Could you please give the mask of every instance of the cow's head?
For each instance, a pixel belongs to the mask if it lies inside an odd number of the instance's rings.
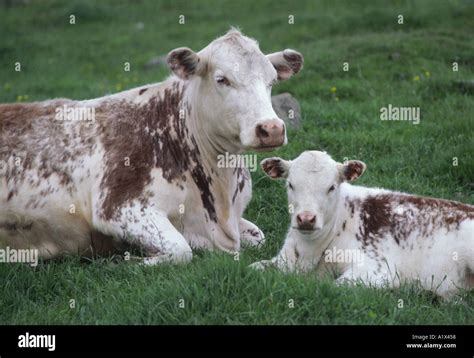
[[[364,173],[366,166],[363,162],[354,160],[348,161],[343,164],[335,162],[327,153],[318,151],[306,151],[293,161],[287,161],[280,158],[267,158],[261,162],[261,167],[267,175],[274,179],[286,179],[289,205],[292,205],[292,212],[291,227],[303,234],[310,235],[322,229],[336,214],[337,203],[340,196],[340,184],[346,181],[354,181]]]
[[[256,41],[242,35],[239,31],[232,29],[225,35],[215,40],[198,53],[186,48],[178,48],[168,53],[168,62],[171,69],[177,76],[188,81],[188,89],[195,92],[197,100],[193,105],[193,110],[199,111],[200,117],[206,120],[199,125],[209,134],[208,138],[216,142],[212,144],[222,150],[235,150],[239,151],[247,149],[268,150],[286,144],[287,140],[284,122],[276,114],[272,107],[271,100],[272,85],[279,81],[287,79],[300,71],[303,65],[303,56],[292,49],[265,55],[261,52]]]

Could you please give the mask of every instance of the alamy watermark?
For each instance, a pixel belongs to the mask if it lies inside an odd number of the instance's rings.
[[[95,108],[88,106],[78,106],[70,107],[66,105],[61,106],[63,107],[57,107],[55,111],[55,120],[60,121],[85,121],[95,123]]]
[[[380,107],[380,119],[383,121],[410,121],[416,125],[420,123],[420,107],[399,107],[393,106],[390,104],[386,107]]]
[[[27,263],[34,267],[38,265],[38,249],[17,249],[8,247],[0,249],[0,263]]]
[[[55,341],[56,335],[46,335],[48,334],[42,335],[31,334],[27,331],[26,333],[18,336],[18,348],[45,348],[49,351],[55,351],[55,346],[56,339]]]
[[[252,172],[257,171],[257,156],[252,154],[233,154],[226,152],[223,154],[219,154],[217,157],[217,168],[248,168]]]
[[[355,249],[337,249],[335,246],[331,249],[327,249],[324,253],[324,258],[325,262],[330,263],[353,263],[361,267],[364,263],[364,254],[361,250]]]

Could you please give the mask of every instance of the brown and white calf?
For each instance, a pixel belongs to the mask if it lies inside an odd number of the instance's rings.
[[[284,122],[276,116],[271,104],[271,87],[275,82],[289,78],[302,68],[303,56],[290,49],[264,56],[255,40],[246,37],[236,30],[232,30],[197,53],[187,48],[179,48],[169,53],[167,62],[174,74],[164,82],[133,89],[97,99],[78,101],[62,99],[26,104],[6,104],[0,106],[0,241],[2,246],[39,249],[42,257],[51,258],[67,253],[82,253],[91,247],[91,233],[102,233],[139,246],[146,256],[145,263],[190,261],[192,254],[191,247],[215,248],[227,251],[238,251],[243,240],[254,244],[263,239],[263,234],[255,225],[241,218],[251,196],[250,174],[246,168],[219,168],[216,164],[221,153],[240,153],[246,150],[270,150],[287,142]],[[85,108],[91,118],[73,117]]]
[[[316,269],[320,272],[332,271],[340,274],[338,281],[361,282],[378,286],[385,285],[396,286],[406,280],[419,280],[424,288],[445,295],[453,292],[460,288],[472,288],[474,281],[474,206],[452,201],[417,196],[375,188],[369,188],[348,184],[363,174],[367,165],[359,161],[349,161],[344,164],[337,163],[327,153],[316,151],[306,151],[293,161],[286,161],[280,158],[265,159],[261,165],[266,174],[272,178],[286,178],[289,205],[292,213],[291,225],[283,247],[279,254],[270,261],[261,261],[252,265],[257,269],[275,265],[285,271]]]

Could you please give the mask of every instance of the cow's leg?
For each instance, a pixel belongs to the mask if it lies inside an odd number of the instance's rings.
[[[264,270],[271,267],[275,267],[280,270],[284,272],[290,272],[295,271],[297,258],[294,252],[294,245],[292,241],[287,240],[278,255],[270,260],[266,260],[258,261],[250,265],[251,268],[259,270]]]
[[[344,284],[354,285],[358,283],[362,283],[368,286],[377,287],[387,287],[394,286],[394,280],[392,280],[389,271],[384,269],[376,269],[377,265],[374,265],[373,269],[365,266],[360,268],[356,266],[354,266],[345,271],[336,281],[336,285],[346,285]]]
[[[265,242],[265,237],[263,233],[256,225],[245,219],[241,218],[239,222],[240,239],[242,243],[247,244],[251,246],[256,246],[261,245]]]
[[[304,243],[300,241],[296,241],[291,238],[287,238],[279,254],[270,260],[264,260],[253,263],[250,267],[260,270],[263,270],[269,267],[275,267],[284,272],[306,272],[315,268],[318,264],[320,256],[314,254],[315,250],[311,247],[305,247],[313,245],[310,243]]]
[[[146,256],[143,263],[152,265],[156,264],[169,262],[174,263],[184,263],[189,262],[192,258],[192,251],[189,245],[185,239],[175,228],[166,216],[155,210],[135,204],[135,205],[122,209],[117,216],[113,220],[103,221],[98,223],[98,229],[107,234],[122,238],[141,248]]]

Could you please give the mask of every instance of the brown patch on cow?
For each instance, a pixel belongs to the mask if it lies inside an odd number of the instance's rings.
[[[80,106],[80,102],[62,99],[38,103],[14,104],[0,105],[0,160],[7,163],[7,169],[2,174],[6,179],[9,196],[9,200],[18,193],[18,186],[26,179],[31,187],[37,187],[41,184],[48,183],[54,176],[61,186],[67,186],[70,192],[74,189],[71,174],[74,169],[74,161],[80,154],[91,153],[94,142],[91,128],[84,123],[68,123],[56,120],[56,110],[65,105],[69,107]],[[27,170],[35,170],[34,176],[26,177]],[[68,131],[64,130],[67,125]]]
[[[360,204],[360,200],[356,199],[351,199],[347,198],[345,202],[345,204],[348,208],[350,213],[350,217],[353,218],[355,214],[356,205],[358,207]]]
[[[300,256],[300,254],[296,246],[295,247],[295,256],[296,260],[298,260]]]
[[[474,219],[474,206],[453,201],[416,196],[404,194],[394,194],[396,193],[371,196],[365,199],[360,206],[360,215],[361,225],[357,238],[362,241],[365,245],[375,245],[377,241],[389,233],[399,245],[404,240],[406,240],[416,229],[419,233],[419,237],[430,237],[436,229],[443,229],[450,231],[457,230],[463,221],[469,219]]]
[[[14,222],[0,222],[0,228],[2,228],[8,231],[16,231],[27,230],[31,230],[33,223],[32,221],[24,222],[16,221]]]
[[[165,89],[163,93],[153,98],[145,105],[137,105],[126,102],[116,103],[109,103],[100,110],[107,119],[100,122],[101,128],[101,137],[106,153],[106,171],[101,183],[101,190],[106,193],[102,206],[104,218],[109,219],[126,203],[136,199],[140,200],[146,206],[148,199],[144,193],[145,187],[152,182],[151,171],[154,168],[161,168],[163,177],[170,183],[175,183],[178,187],[182,187],[181,182],[188,172],[200,191],[203,205],[212,220],[217,222],[217,217],[213,195],[211,191],[212,178],[205,173],[198,147],[194,137],[188,131],[186,124],[186,115],[180,115],[180,111],[189,107],[183,102],[184,86],[180,86],[179,82],[174,82],[170,88]],[[129,158],[129,166],[125,166],[125,158]],[[107,118],[112,114],[115,118]]]
[[[31,168],[32,160],[39,154],[34,142],[35,120],[52,117],[54,113],[54,109],[50,107],[46,107],[36,104],[4,104],[0,106],[0,160],[7,165],[3,172],[3,176],[5,176],[7,183],[11,189],[8,198],[9,201],[17,192],[15,184],[24,179],[25,170]]]
[[[141,95],[147,91],[148,89],[149,88],[144,88],[139,90],[139,95]]]
[[[54,109],[50,107],[45,106],[35,103],[29,103],[25,104],[0,104],[0,133],[8,133],[20,136],[33,130],[33,121],[39,117],[49,116],[54,113]]]
[[[391,220],[391,201],[389,196],[372,196],[363,201],[362,203],[360,216],[362,224],[360,228],[360,232],[364,245],[368,245],[369,240],[374,241],[381,230],[391,226]]]
[[[435,226],[444,228],[448,231],[457,230],[462,222],[467,219],[474,219],[474,206],[454,201],[447,200],[413,196],[411,195],[400,196],[400,202],[402,205],[411,204],[416,207],[420,211],[426,222],[431,218],[430,222],[434,222]]]
[[[217,215],[215,207],[214,197],[210,189],[210,185],[212,184],[212,179],[206,175],[202,166],[203,165],[197,165],[191,170],[191,175],[194,181],[200,190],[201,198],[204,207],[208,213],[211,221],[217,222]]]
[[[245,168],[239,168],[241,167],[234,169],[234,175],[236,172],[237,176],[236,183],[236,188],[232,198],[232,204],[234,204],[236,198],[239,192],[243,192],[242,191],[245,186],[245,182],[249,180],[249,173],[247,169]]]
[[[248,234],[252,236],[253,237],[258,237],[259,235],[259,231],[255,229],[247,229],[241,234]]]

